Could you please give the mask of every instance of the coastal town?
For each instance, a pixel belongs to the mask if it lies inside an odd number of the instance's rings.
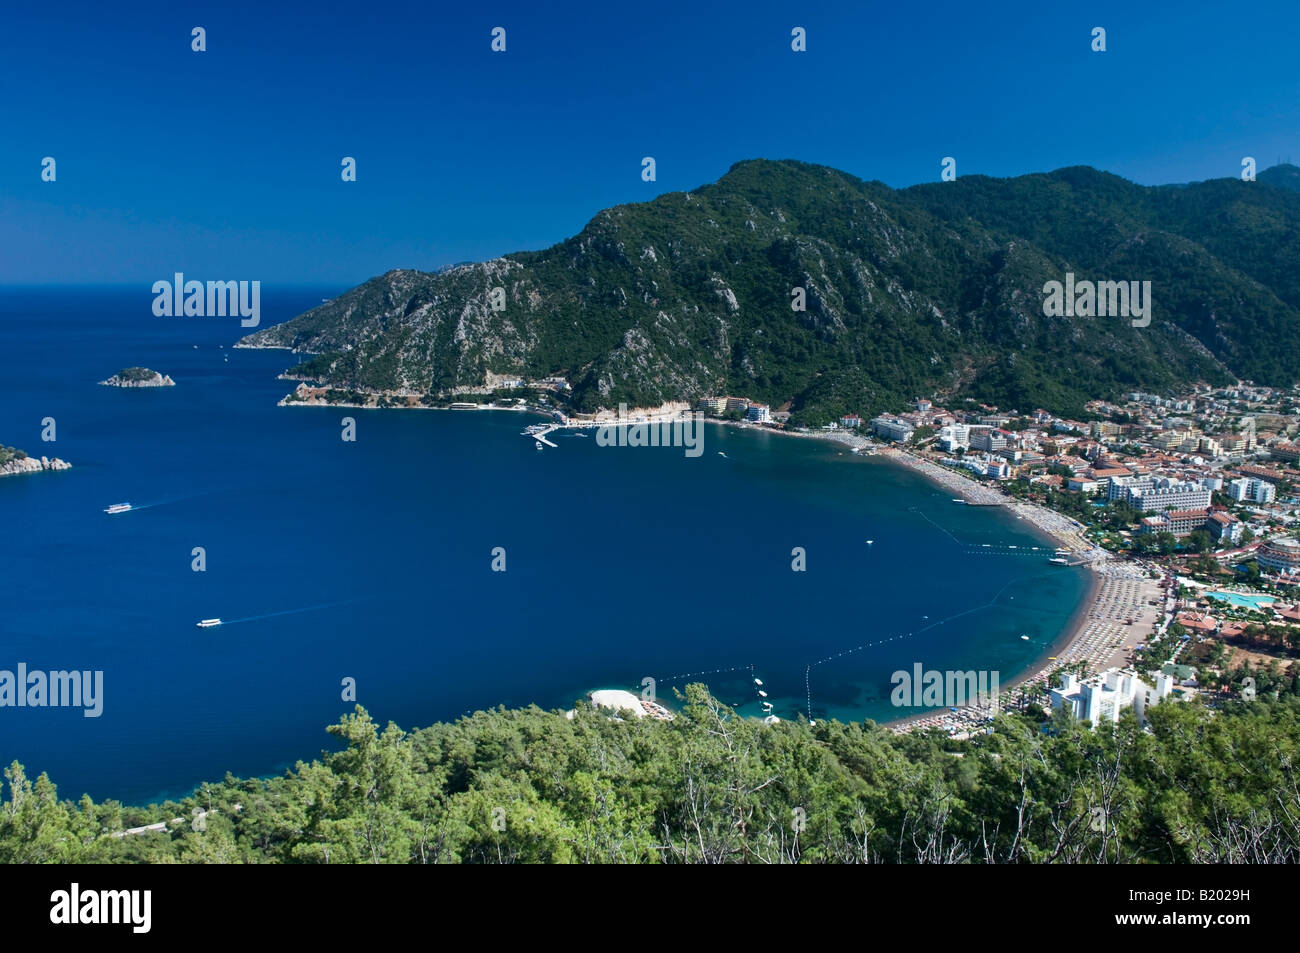
[[[1147,703],[1205,694],[1211,701],[1243,694],[1275,681],[1300,653],[1300,443],[1300,388],[1276,389],[1245,382],[1228,388],[1201,387],[1169,398],[1134,391],[1122,402],[1095,401],[1086,406],[1087,419],[1060,417],[1040,408],[1026,413],[968,401],[950,409],[919,398],[908,411],[867,419],[850,413],[816,431],[789,427],[789,405],[778,408],[734,396],[701,398],[693,410],[719,422],[841,442],[858,454],[877,454],[915,470],[972,505],[1003,506],[1058,542],[1057,562],[1086,567],[1096,576],[1088,604],[1053,655],[1002,693],[1000,707],[1069,709],[1078,717],[1115,720],[1129,706],[1142,718]],[[975,703],[902,720],[894,730],[940,729],[960,738],[981,729],[994,712]],[[592,426],[618,419],[653,423],[687,413],[691,405],[680,402],[615,418],[610,412],[572,417],[554,412],[558,425]]]

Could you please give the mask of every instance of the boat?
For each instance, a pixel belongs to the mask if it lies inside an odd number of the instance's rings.
[[[874,541],[875,540],[866,540],[866,544],[869,545],[873,545]]]
[[[1055,656],[1049,656],[1049,660],[1057,660],[1057,657]]]
[[[721,451],[718,451],[718,455],[723,456],[721,457],[727,458],[725,453]]]
[[[129,502],[111,505],[103,511],[108,514],[116,514],[128,511],[132,509],[132,505]]]
[[[1024,635],[1023,634],[1019,637],[1023,640],[1028,641],[1029,639],[1028,635]]]
[[[959,498],[954,498],[950,501],[957,504],[965,504],[966,500]]]
[[[765,698],[767,697],[767,693],[763,690],[759,690],[758,693],[761,697]]]
[[[756,677],[753,680],[755,685],[762,687],[764,683],[760,679]]]
[[[1063,557],[1058,556],[1049,559],[1048,562],[1052,564],[1059,565],[1068,565],[1068,560]]]
[[[211,619],[205,619],[201,620],[197,623],[197,627],[205,628],[218,626],[223,624],[221,618],[213,618]]]
[[[543,445],[540,441],[536,441],[535,446],[536,451],[543,451]]]

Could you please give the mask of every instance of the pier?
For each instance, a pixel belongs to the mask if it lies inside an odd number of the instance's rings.
[[[521,434],[532,438],[540,443],[553,448],[558,448],[558,445],[547,439],[547,435],[559,429],[563,426],[557,423],[544,425],[533,425],[525,429]]]

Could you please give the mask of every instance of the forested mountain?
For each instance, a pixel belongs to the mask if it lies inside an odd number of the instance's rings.
[[[1300,757],[1300,701],[1294,675],[1257,672],[1259,697],[1211,711],[1198,701],[1164,703],[1150,710],[1151,731],[1142,731],[1129,710],[1116,730],[1091,731],[1061,712],[1047,725],[1013,713],[999,716],[993,733],[958,742],[936,732],[900,736],[870,723],[785,721],[774,725],[737,717],[699,686],[689,686],[687,703],[674,721],[622,720],[581,705],[571,721],[555,711],[497,709],[407,734],[391,724],[381,730],[361,708],[330,729],[343,748],[272,780],[227,779],[204,786],[182,802],[133,809],[116,802],[60,801],[49,778],[29,779],[16,763],[6,770],[9,799],[0,803],[0,863],[95,862],[301,862],[334,863],[557,862],[1069,862],[1300,862],[1300,797],[1294,765]],[[121,831],[161,822],[166,830],[115,837]]]
[[[573,383],[572,405],[581,410],[730,393],[778,405],[792,400],[797,422],[817,423],[843,412],[895,409],[916,396],[971,396],[1011,408],[1076,413],[1085,401],[1134,389],[1161,391],[1199,380],[1220,384],[1236,377],[1285,386],[1300,380],[1300,199],[1291,165],[1263,171],[1256,182],[1224,179],[1178,186],[1144,187],[1084,166],[1002,180],[978,176],[896,190],[828,168],[789,160],[739,162],[715,184],[601,212],[577,235],[548,249],[435,272],[391,271],[292,320],[248,336],[245,345],[290,347],[313,356],[294,373],[338,388],[440,394],[483,383],[487,371],[536,378],[562,373]],[[1137,328],[1126,317],[1046,317],[1042,286],[1069,273],[1090,281],[1151,281],[1151,325]],[[504,311],[491,308],[491,288],[504,289]],[[791,309],[796,286],[806,292],[806,311]]]

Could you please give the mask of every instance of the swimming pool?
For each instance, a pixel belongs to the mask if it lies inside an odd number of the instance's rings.
[[[1275,597],[1266,595],[1251,595],[1232,592],[1216,592],[1206,594],[1214,598],[1226,601],[1232,605],[1237,607],[1262,611],[1273,603],[1277,601]]]

